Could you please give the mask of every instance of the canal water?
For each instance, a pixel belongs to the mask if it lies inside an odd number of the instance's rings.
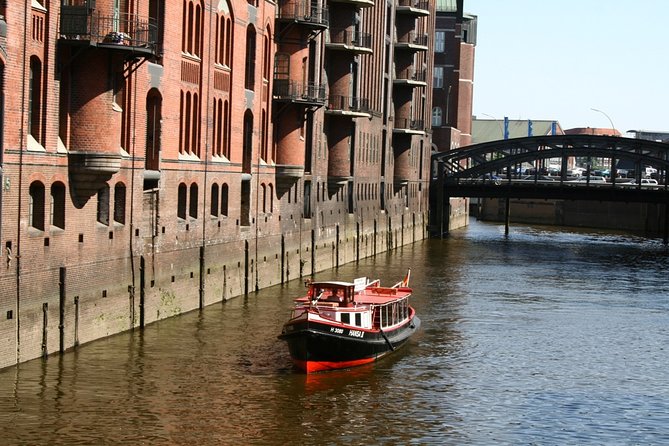
[[[293,371],[285,346],[277,337],[294,298],[305,290],[299,281],[148,326],[144,331],[124,334],[82,346],[75,351],[0,371],[0,443],[6,445],[235,445],[580,444],[669,444],[669,251],[661,242],[612,233],[574,232],[556,228],[514,227],[506,238],[502,226],[472,222],[470,227],[453,233],[448,240],[429,240],[338,269],[334,277],[345,279],[367,275],[394,284],[412,267],[413,303],[424,322],[420,331],[402,350],[370,367],[307,376]],[[317,279],[333,278],[332,272],[317,275]]]

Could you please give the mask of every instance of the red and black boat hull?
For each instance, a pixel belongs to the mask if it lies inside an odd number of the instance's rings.
[[[370,331],[357,329],[353,327],[343,327],[316,321],[300,320],[287,324],[279,338],[287,341],[290,354],[295,365],[302,370],[308,373],[320,371],[347,368],[367,364],[394,351],[406,343],[409,338],[420,326],[420,319],[414,315],[402,325],[390,331]]]

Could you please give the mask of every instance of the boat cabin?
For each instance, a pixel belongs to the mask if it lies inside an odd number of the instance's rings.
[[[354,305],[354,301],[355,289],[354,284],[346,282],[313,282],[308,284],[309,289],[307,296],[312,303],[321,305],[324,303],[333,303],[333,306],[341,306],[346,307]]]

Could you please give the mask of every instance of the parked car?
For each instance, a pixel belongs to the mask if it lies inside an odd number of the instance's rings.
[[[575,180],[572,180],[572,182],[585,183],[590,183],[601,184],[606,183],[606,179],[602,176],[590,175],[589,177],[587,176],[582,176]]]

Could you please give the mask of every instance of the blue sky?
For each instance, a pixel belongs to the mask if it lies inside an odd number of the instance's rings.
[[[465,0],[465,12],[478,16],[478,33],[475,63],[473,114],[483,119],[490,115],[500,119],[507,115],[510,119],[546,119],[559,121],[563,128],[584,127],[611,127],[607,115],[622,134],[631,129],[642,130],[669,131],[669,0],[568,0],[556,1],[534,0]]]

